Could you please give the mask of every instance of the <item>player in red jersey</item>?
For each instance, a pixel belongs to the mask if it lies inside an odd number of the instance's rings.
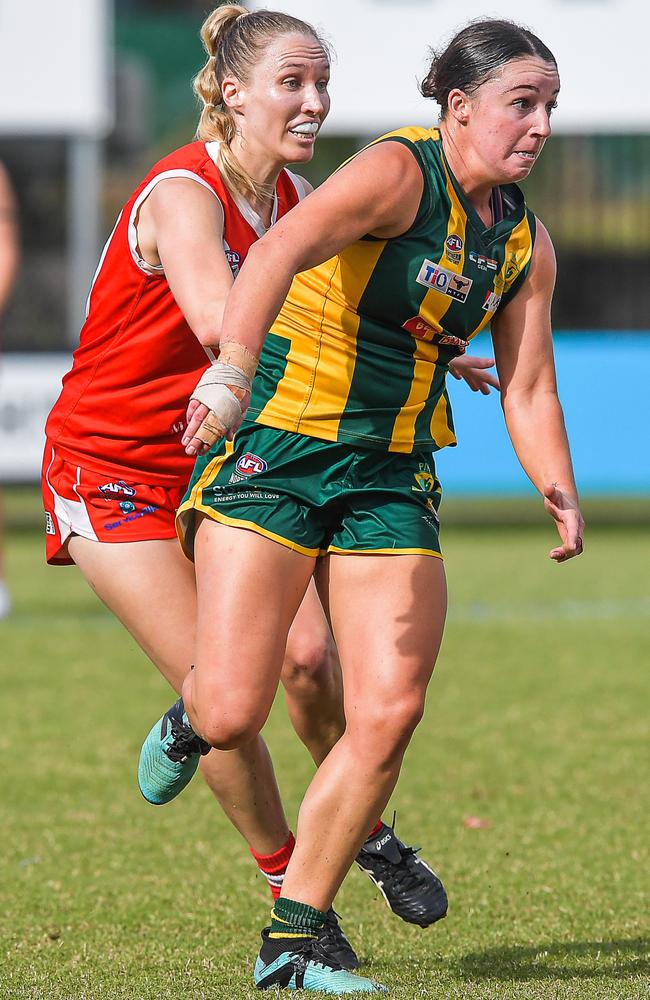
[[[327,50],[311,27],[300,20],[272,12],[249,13],[235,5],[218,7],[206,20],[201,31],[208,58],[194,85],[203,105],[196,141],[162,159],[147,175],[125,205],[103,251],[88,300],[87,315],[72,368],[48,420],[43,475],[48,563],[76,564],[102,600],[116,614],[177,692],[191,663],[196,602],[193,565],[181,554],[173,519],[194,464],[181,445],[188,398],[218,339],[225,298],[251,244],[309,190],[309,185],[284,167],[311,160],[316,136],[329,108]],[[236,828],[241,832],[277,895],[293,842],[282,808],[268,751],[261,738],[235,753],[211,753],[202,760],[203,775]],[[314,591],[297,618],[285,670],[287,700],[294,725],[313,755],[322,760],[338,737],[342,728],[340,683],[323,613]],[[334,926],[334,943],[348,962],[355,957]],[[233,74],[232,54],[238,43],[244,55]]]
[[[162,159],[140,184],[126,204],[104,249],[88,300],[87,316],[72,368],[48,420],[43,472],[48,563],[76,563],[100,598],[114,612],[178,692],[191,662],[196,603],[193,569],[175,540],[174,515],[195,463],[181,447],[187,401],[218,340],[224,304],[234,276],[253,242],[309,190],[307,183],[285,169],[285,164],[311,160],[316,134],[330,107],[327,91],[329,68],[325,47],[311,27],[285,15],[266,11],[249,14],[238,6],[221,6],[208,17],[201,32],[209,57],[194,86],[204,106],[197,134],[200,139]],[[204,777],[250,848],[277,895],[293,843],[282,808],[268,752],[260,737],[250,744],[228,754],[214,750],[201,759]],[[291,630],[283,675],[289,711],[298,733],[319,765],[344,730],[340,679],[335,652],[320,604],[312,586]],[[396,839],[383,832],[381,850],[392,849],[390,865],[411,865],[416,875],[425,871]],[[353,953],[332,920],[328,944],[340,961],[354,965]]]

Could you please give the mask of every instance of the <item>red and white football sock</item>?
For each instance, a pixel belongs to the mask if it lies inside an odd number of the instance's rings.
[[[256,853],[253,848],[249,847],[250,852],[254,858],[262,874],[266,878],[274,901],[279,898],[285,873],[295,845],[294,835],[290,832],[286,843],[277,851],[269,855],[261,855]]]

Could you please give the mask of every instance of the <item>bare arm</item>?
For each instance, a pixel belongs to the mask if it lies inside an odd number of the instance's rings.
[[[556,270],[554,250],[547,232],[539,222],[530,271],[524,284],[516,296],[493,320],[492,332],[506,426],[519,461],[533,483],[544,497],[545,507],[555,520],[563,544],[550,552],[551,559],[561,562],[581,553],[584,523],[581,515],[561,406],[558,398],[553,355],[550,310]]]
[[[224,220],[222,206],[218,199],[197,182],[182,178],[170,178],[159,182],[141,208],[137,224],[140,252],[149,263],[162,263],[173,296],[193,332],[203,346],[217,348],[226,299],[233,284],[233,276],[224,252],[223,242]]]
[[[241,342],[252,354],[259,355],[265,336],[280,310],[295,274],[320,264],[366,234],[387,238],[399,235],[410,227],[417,213],[423,190],[422,173],[412,153],[400,143],[385,142],[366,149],[330,178],[281,220],[251,249],[226,306],[222,340]]]
[[[14,281],[18,265],[19,253],[15,198],[6,172],[0,163],[0,316],[7,303]]]
[[[423,191],[422,172],[413,154],[400,143],[386,141],[364,150],[285,216],[251,249],[226,304],[220,347],[233,343],[258,358],[266,335],[281,308],[295,274],[325,261],[366,234],[389,238],[400,235],[411,226],[417,214]],[[195,434],[207,409],[198,409],[188,426],[184,440],[188,454],[204,453],[208,446]]]

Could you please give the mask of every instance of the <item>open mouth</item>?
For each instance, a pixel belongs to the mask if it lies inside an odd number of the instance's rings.
[[[308,122],[304,122],[289,129],[290,133],[300,138],[314,140],[320,128],[320,123],[313,121]]]
[[[522,159],[529,161],[534,161],[536,157],[536,152],[520,151],[515,151],[517,156]]]

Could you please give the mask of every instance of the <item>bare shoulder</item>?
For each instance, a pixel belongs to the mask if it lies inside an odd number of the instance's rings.
[[[193,207],[212,212],[224,213],[221,202],[216,193],[199,181],[195,181],[186,177],[169,177],[161,180],[156,184],[147,200],[155,210],[170,211],[186,210]]]
[[[403,142],[387,139],[372,144],[361,151],[342,167],[339,173],[357,171],[376,176],[378,181],[398,184],[407,187],[411,185],[422,186],[422,171],[415,153]]]

